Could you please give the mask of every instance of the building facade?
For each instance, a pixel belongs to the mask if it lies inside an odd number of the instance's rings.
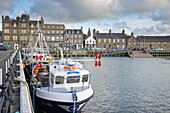
[[[79,49],[83,48],[83,27],[80,28],[82,29],[66,29],[64,34],[64,38],[65,42],[64,47],[68,48],[68,47],[72,46],[73,49]]]
[[[122,33],[112,33],[110,29],[109,32],[110,33],[98,33],[100,32],[95,33],[94,34],[95,30],[93,30],[93,35],[95,39],[96,37],[96,47],[99,48],[104,48],[109,49],[113,48],[118,49],[123,49],[127,48],[127,42],[128,36],[126,35],[124,30],[123,29]]]
[[[90,37],[85,38],[85,49],[89,49],[96,48],[96,41],[92,36],[88,36]]]
[[[36,41],[37,39],[37,29],[38,31],[37,23],[39,23],[39,25],[43,33],[44,33],[45,39],[47,41],[47,45],[50,47],[54,47],[57,43],[58,44],[61,46],[65,45],[64,44],[64,34],[65,28],[64,24],[44,24],[44,20],[41,16],[41,20],[37,21],[38,20],[30,20],[30,17],[28,13],[28,15],[22,14],[21,17],[17,16],[16,19],[11,18],[8,16],[2,16],[2,38],[4,46],[8,48],[9,49],[13,49],[13,45],[16,44],[18,44],[20,48],[22,47],[26,47],[29,41],[31,36],[31,40]]]
[[[164,50],[170,50],[170,36],[137,36],[137,38],[139,42],[139,47],[142,48],[149,48],[154,50],[155,49],[159,49],[160,48]]]

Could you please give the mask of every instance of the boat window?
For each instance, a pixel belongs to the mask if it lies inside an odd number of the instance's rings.
[[[83,75],[82,80],[82,82],[87,82],[88,80],[88,75]]]
[[[71,76],[67,77],[67,83],[78,83],[80,80],[80,76]]]
[[[32,57],[35,58],[35,56]]]
[[[56,76],[56,84],[63,84],[64,82],[64,77],[62,76]]]
[[[51,74],[51,83],[55,83],[53,82],[54,80],[54,76],[55,75]]]

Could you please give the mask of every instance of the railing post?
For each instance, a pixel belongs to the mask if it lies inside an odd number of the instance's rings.
[[[6,72],[7,74],[8,67],[7,60],[6,63]]]

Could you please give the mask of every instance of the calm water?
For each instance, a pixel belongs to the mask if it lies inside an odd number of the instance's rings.
[[[87,104],[82,111],[82,113],[106,113],[121,112],[125,113],[132,112],[132,113],[137,112],[160,112],[164,113],[166,112],[170,112],[170,60],[163,59],[159,58],[140,59],[132,59],[125,57],[102,57],[102,67],[95,68],[94,62],[84,62],[84,67],[90,71],[92,76],[91,81],[92,86],[94,91],[94,96]],[[85,59],[90,59],[88,58],[82,58]]]

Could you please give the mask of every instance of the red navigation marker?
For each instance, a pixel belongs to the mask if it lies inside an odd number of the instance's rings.
[[[99,68],[101,65],[101,61],[99,59]]]
[[[42,62],[42,56],[40,54],[40,59]]]
[[[95,55],[96,60],[98,56],[96,52]]]
[[[101,59],[101,54],[99,52],[99,59]]]
[[[42,61],[40,64],[40,68],[42,68]]]
[[[39,65],[38,62],[36,66],[38,69]]]
[[[96,68],[98,64],[96,60],[95,62],[95,66]]]
[[[36,60],[38,60],[38,55],[36,55]]]

